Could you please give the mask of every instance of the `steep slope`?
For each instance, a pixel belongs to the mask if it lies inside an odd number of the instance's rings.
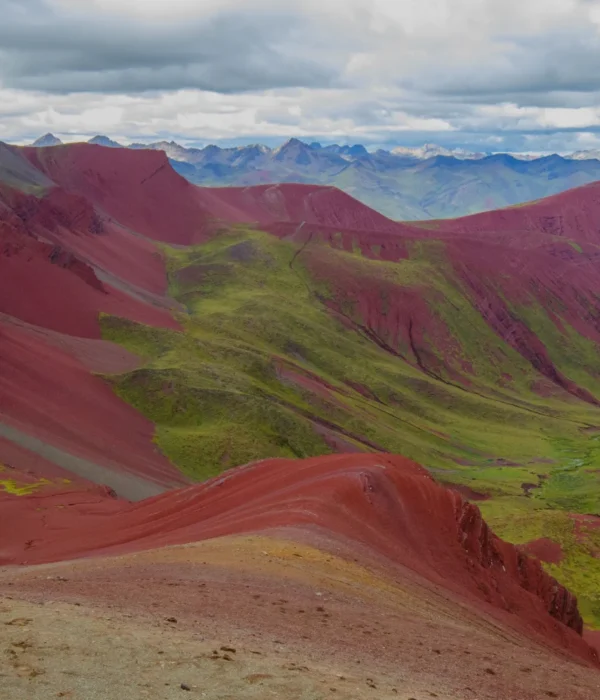
[[[464,502],[461,497],[439,486],[417,464],[389,455],[330,456],[297,462],[273,460],[242,467],[204,485],[166,494],[133,506],[90,492],[43,493],[18,499],[3,497],[2,521],[22,523],[17,536],[3,532],[2,563],[25,562],[30,564],[95,554],[122,553],[249,532],[265,532],[284,527],[291,541],[317,531],[343,543],[361,559],[367,551],[369,558],[387,569],[392,578],[418,574],[427,590],[433,584],[449,600],[462,601],[474,610],[497,618],[498,622],[557,649],[564,649],[596,664],[598,655],[581,640],[582,623],[574,597],[543,572],[541,565],[495,537],[482,520],[477,507]]]
[[[205,240],[214,227],[211,212],[204,207],[201,191],[173,172],[164,153],[150,150],[132,151],[117,148],[111,149],[91,144],[74,144],[65,149],[23,149],[24,154],[34,166],[44,173],[65,191],[84,197],[95,206],[100,214],[106,216],[127,228],[151,239],[174,244],[191,244]],[[227,212],[232,220],[236,220],[236,211]]]
[[[268,455],[305,456],[331,451],[398,451],[424,464],[455,487],[482,499],[482,507],[499,529],[521,543],[544,536],[536,533],[550,528],[567,553],[564,560],[550,567],[580,592],[586,620],[597,624],[597,584],[577,571],[597,569],[594,539],[585,534],[574,545],[575,522],[568,513],[595,514],[600,506],[597,467],[598,386],[597,326],[593,310],[598,289],[594,246],[534,230],[524,240],[520,224],[501,238],[475,235],[434,222],[421,228],[399,227],[386,233],[334,229],[320,224],[302,224],[281,207],[282,221],[265,226],[278,237],[240,226],[200,246],[168,253],[172,294],[187,308],[186,336],[158,333],[107,319],[103,325],[105,336],[147,356],[147,367],[115,381],[117,392],[156,422],[158,442],[172,460],[196,478],[210,476],[229,466]],[[596,200],[588,197],[585,204],[592,220]],[[303,204],[294,216],[306,217]],[[166,382],[169,394],[159,393]]]
[[[105,483],[131,499],[138,499],[186,482],[152,443],[154,428],[150,422],[117,398],[94,372],[118,372],[138,367],[140,359],[100,340],[99,314],[108,313],[142,323],[180,329],[169,310],[175,303],[166,296],[166,274],[162,257],[156,248],[114,222],[107,222],[86,198],[64,191],[22,157],[22,150],[4,149],[0,151],[0,436],[0,463],[14,466],[17,492],[21,477],[34,488],[57,473]]]
[[[241,212],[244,222],[254,222],[263,227],[275,224],[310,225],[317,225],[321,228],[332,228],[338,230],[358,230],[374,232],[401,232],[401,226],[365,206],[340,190],[312,185],[289,185],[279,185],[259,186],[248,188],[215,188],[208,191],[215,199]],[[222,211],[227,212],[223,206]]]
[[[111,363],[101,362],[109,353],[108,349],[96,346],[99,341],[59,346],[59,335],[49,336],[32,328],[3,319],[0,323],[0,434],[12,443],[30,450],[62,467],[74,475],[92,482],[105,484],[129,499],[136,500],[186,482],[153,444],[154,425],[116,397],[105,382],[91,372],[100,369],[119,371],[137,366],[136,357],[115,357]],[[36,467],[34,480],[48,478],[47,469]],[[6,459],[7,444],[0,447],[0,464],[10,460]],[[90,358],[86,364],[81,358],[82,350]]]
[[[3,186],[0,190],[0,221],[2,273],[0,280],[0,311],[32,323],[75,335],[99,337],[98,312],[107,312],[146,323],[176,328],[177,324],[167,310],[171,302],[161,297],[166,292],[166,278],[163,264],[158,251],[122,228],[105,221],[88,200],[51,185],[39,197]],[[143,290],[150,293],[147,299],[141,298]],[[22,289],[21,294],[15,294],[14,289]]]
[[[52,182],[38,170],[29,164],[27,160],[23,158],[19,152],[0,141],[0,182],[7,186],[13,187],[27,193],[35,194],[43,192],[52,186]]]

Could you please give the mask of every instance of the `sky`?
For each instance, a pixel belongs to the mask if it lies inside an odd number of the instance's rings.
[[[600,147],[600,0],[0,0],[0,140],[22,144],[50,131],[68,142],[101,133],[125,142],[174,139],[187,145],[259,143],[275,145],[290,137],[333,143],[362,143],[372,148],[429,143],[487,151],[566,152]]]

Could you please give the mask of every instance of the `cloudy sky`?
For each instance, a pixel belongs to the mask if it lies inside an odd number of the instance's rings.
[[[562,152],[600,146],[600,0],[0,0],[0,140],[23,143],[51,130],[66,141],[101,133],[126,141],[174,138],[186,143],[278,143],[291,136],[328,142],[359,142],[372,146],[412,145],[428,142],[494,151]]]

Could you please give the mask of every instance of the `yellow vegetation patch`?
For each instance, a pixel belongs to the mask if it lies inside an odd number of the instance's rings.
[[[0,479],[0,492],[4,492],[16,496],[25,496],[34,493],[44,487],[52,484],[53,482],[45,478],[41,478],[32,482],[20,482],[14,479]],[[0,472],[4,472],[8,470],[5,465],[0,464]],[[67,479],[62,479],[61,481],[66,484],[71,482]]]
[[[13,495],[20,496],[30,495],[43,487],[52,483],[53,482],[43,478],[33,483],[20,483],[13,479],[4,480],[0,480],[0,490]]]

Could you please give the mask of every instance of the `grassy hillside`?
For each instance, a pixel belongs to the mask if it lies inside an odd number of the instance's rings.
[[[600,625],[600,585],[593,573],[599,566],[594,557],[597,535],[575,534],[576,523],[565,513],[600,513],[600,431],[600,409],[546,384],[530,363],[497,335],[479,314],[446,258],[445,244],[438,241],[412,243],[408,258],[397,263],[373,260],[311,240],[300,244],[245,227],[224,230],[208,244],[185,249],[164,248],[172,295],[188,309],[180,318],[185,332],[158,330],[106,315],[102,320],[103,335],[147,359],[142,368],[111,379],[117,392],[157,424],[156,440],[164,453],[188,475],[202,480],[237,464],[272,456],[301,457],[343,450],[399,452],[427,466],[440,480],[458,485],[469,494],[488,498],[479,504],[497,533],[519,543],[549,535],[563,546],[565,559],[551,570],[581,595],[585,619]],[[563,370],[579,379],[584,366],[588,375],[599,370],[600,363],[585,340],[569,343],[569,353],[549,334],[552,324],[541,309],[520,309],[522,319],[546,338]],[[399,319],[399,308],[415,310],[410,319]]]

